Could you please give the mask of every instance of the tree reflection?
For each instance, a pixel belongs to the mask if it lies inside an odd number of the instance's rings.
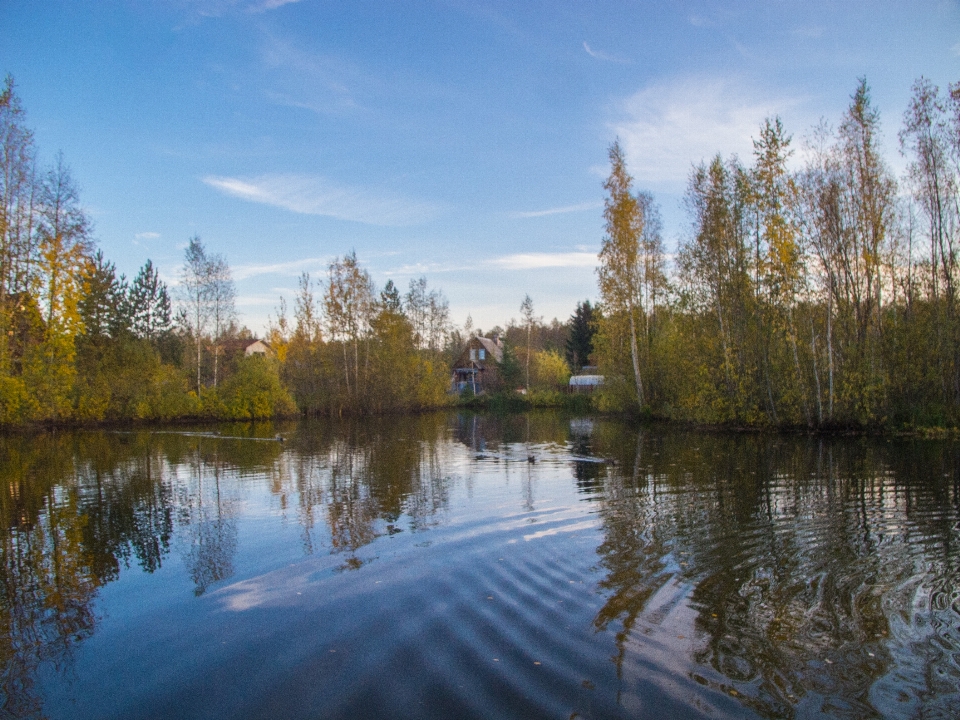
[[[40,714],[40,702],[33,690],[33,679],[40,662],[62,663],[72,646],[93,632],[96,623],[91,603],[102,581],[95,572],[91,555],[83,545],[85,518],[80,514],[77,493],[62,489],[49,482],[46,472],[52,469],[62,469],[60,452],[64,443],[58,438],[38,440],[35,446],[14,437],[1,443],[5,482],[0,487],[0,502],[4,524],[0,547],[0,705],[3,716],[24,717]]]
[[[444,414],[405,417],[401,424],[390,418],[361,422],[353,421],[332,426],[328,423],[304,423],[291,440],[291,446],[296,453],[295,471],[296,492],[299,502],[298,516],[304,529],[304,550],[313,553],[316,543],[313,533],[318,511],[322,512],[329,533],[331,552],[352,554],[382,535],[409,531],[416,532],[429,526],[432,517],[446,506],[449,498],[449,480],[443,472],[443,460],[438,448],[444,437],[447,426]],[[359,567],[361,563],[354,556],[343,565],[343,570]]]
[[[190,466],[190,481],[178,485],[178,520],[183,529],[182,535],[186,548],[184,560],[195,586],[194,593],[198,596],[203,595],[210,586],[234,575],[233,558],[237,548],[237,529],[232,510],[233,502],[223,497],[221,486],[222,465],[220,459],[218,442],[205,454],[203,444],[199,443]]]
[[[674,435],[638,436],[635,452],[628,454],[623,428],[607,428],[594,439],[618,454],[619,466],[607,470],[601,515],[606,537],[599,549],[606,575],[600,586],[610,594],[595,621],[600,629],[617,623],[618,665],[620,669],[639,618],[654,626],[660,623],[649,600],[670,581],[693,585],[688,601],[696,611],[697,642],[693,660],[703,668],[694,679],[735,696],[765,718],[821,713],[879,718],[911,684],[914,697],[929,697],[927,708],[945,710],[960,701],[957,664],[941,648],[958,646],[958,611],[947,599],[957,597],[956,545],[960,531],[948,519],[957,517],[957,465],[953,449],[897,455],[900,469],[893,473],[876,446],[866,442],[785,441],[756,438]],[[896,626],[929,624],[934,632],[896,631]],[[903,646],[903,638],[920,636],[927,650]]]

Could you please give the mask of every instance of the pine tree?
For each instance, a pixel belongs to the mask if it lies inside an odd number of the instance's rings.
[[[595,333],[594,320],[594,310],[588,299],[578,304],[575,311],[570,320],[570,333],[566,345],[566,359],[568,364],[573,372],[579,372],[584,366],[589,364],[589,357],[593,350],[593,337]]]
[[[168,331],[171,326],[171,303],[166,285],[160,279],[151,261],[148,259],[137,275],[130,289],[129,298],[132,331],[139,337],[153,341]]]

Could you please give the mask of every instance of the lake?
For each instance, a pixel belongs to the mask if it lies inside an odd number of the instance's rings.
[[[957,717],[960,695],[960,445],[945,441],[709,433],[546,412],[515,415],[445,413],[360,420],[0,436],[0,511],[2,515],[2,608],[0,616],[0,717],[91,718],[804,718]]]

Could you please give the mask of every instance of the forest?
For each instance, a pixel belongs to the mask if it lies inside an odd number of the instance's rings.
[[[129,280],[96,247],[93,228],[63,156],[43,166],[12,78],[8,76],[0,93],[0,426],[184,419],[249,419],[306,414],[379,414],[444,406],[474,400],[449,395],[451,366],[472,334],[504,338],[504,359],[494,391],[508,397],[523,389],[523,404],[562,404],[569,376],[591,365],[606,381],[590,402],[598,410],[709,424],[818,428],[955,426],[960,418],[960,317],[957,262],[960,222],[960,83],[941,90],[922,77],[915,84],[896,139],[908,171],[898,179],[884,157],[880,117],[865,79],[859,81],[836,128],[824,121],[796,143],[776,116],[759,127],[750,163],[720,154],[692,168],[684,200],[689,227],[668,254],[654,195],[635,187],[619,140],[610,147],[596,303],[578,301],[569,320],[544,322],[527,294],[516,318],[483,332],[468,319],[462,328],[452,322],[446,297],[418,277],[403,291],[390,280],[380,289],[352,251],[332,260],[324,278],[301,277],[291,308],[282,299],[262,338],[270,352],[248,355],[243,350],[258,338],[240,323],[229,263],[195,236],[189,240],[174,287],[167,287],[150,260]]]
[[[880,117],[865,79],[860,79],[836,128],[823,121],[797,146],[778,117],[766,119],[754,140],[752,164],[719,154],[691,171],[684,201],[691,228],[681,239],[671,265],[665,252],[657,206],[649,193],[635,191],[620,144],[612,144],[605,211],[606,228],[598,274],[602,314],[596,339],[598,363],[608,379],[599,406],[709,424],[819,428],[956,426],[960,404],[960,309],[957,296],[960,204],[960,82],[944,92],[923,77],[915,82],[897,137],[907,170],[897,179],[883,156]]]

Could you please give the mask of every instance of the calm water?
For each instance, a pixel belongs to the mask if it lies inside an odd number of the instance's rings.
[[[960,445],[928,441],[831,440],[691,433],[546,413],[505,417],[452,413],[371,421],[121,433],[91,432],[0,437],[2,543],[0,633],[0,717],[99,718],[371,718],[950,717],[960,714]]]

